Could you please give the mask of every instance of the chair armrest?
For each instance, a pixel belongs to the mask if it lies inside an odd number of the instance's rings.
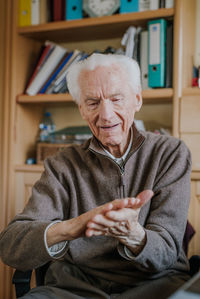
[[[17,298],[22,296],[27,293],[30,289],[30,283],[32,274],[32,270],[31,270],[24,272],[19,270],[15,270],[12,280],[12,283],[15,285],[16,295]]]

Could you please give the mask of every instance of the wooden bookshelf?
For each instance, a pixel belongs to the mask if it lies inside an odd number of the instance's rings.
[[[29,172],[40,173],[44,170],[44,166],[42,165],[36,164],[30,165],[26,164],[22,164],[20,165],[15,165],[14,169],[16,173],[17,172]]]
[[[117,37],[122,36],[129,26],[146,26],[147,21],[151,19],[162,18],[172,18],[174,15],[174,8],[167,9],[161,9],[150,11],[139,12],[126,14],[118,14],[110,16],[99,17],[93,18],[85,18],[78,20],[67,21],[53,22],[39,25],[22,27],[18,27],[18,34],[31,38],[39,40],[48,40],[50,39],[58,42],[65,41],[68,39],[71,41],[84,41],[88,40],[113,38]]]
[[[71,103],[73,102],[72,98],[70,94],[66,93],[67,94],[39,94],[34,96],[30,96],[25,94],[19,95],[17,97],[17,103],[20,104],[27,104],[58,103]],[[160,104],[168,102],[172,102],[173,93],[173,89],[171,88],[164,88],[160,89],[153,89],[143,90],[142,93],[144,104],[153,103],[157,104],[158,103]]]
[[[40,176],[43,169],[43,165],[29,165],[23,164],[34,148],[40,120],[45,109],[51,106],[52,112],[58,108],[58,115],[67,119],[72,116],[76,122],[75,114],[76,107],[71,105],[72,101],[70,94],[43,95],[29,96],[23,94],[25,87],[30,76],[40,49],[45,40],[49,40],[59,43],[63,43],[74,49],[81,44],[81,49],[86,50],[90,43],[90,50],[95,50],[98,44],[115,46],[113,39],[120,40],[129,26],[141,26],[146,28],[148,20],[163,18],[174,22],[173,52],[173,88],[144,90],[142,94],[144,103],[154,105],[145,107],[147,113],[154,111],[149,120],[155,120],[159,114],[156,109],[163,112],[168,111],[170,125],[175,137],[181,137],[181,130],[180,126],[182,119],[181,100],[184,96],[188,96],[188,102],[195,97],[195,109],[200,106],[197,103],[200,98],[200,89],[190,87],[192,80],[192,60],[194,48],[195,17],[195,0],[174,0],[175,8],[124,14],[118,14],[110,16],[69,21],[53,22],[34,26],[18,27],[18,1],[8,0],[2,0],[0,13],[6,21],[1,28],[5,33],[0,48],[5,48],[2,69],[2,77],[5,81],[3,94],[2,131],[2,146],[4,150],[2,155],[3,167],[2,181],[5,187],[1,192],[2,196],[2,201],[7,206],[3,209],[6,219],[4,223],[10,221],[13,216],[26,202],[31,187]],[[11,271],[7,274],[3,269],[2,280],[0,284],[0,290],[7,289],[1,297],[6,299],[15,298],[10,290]],[[200,182],[200,171],[193,171],[191,178],[193,182],[192,202],[199,198]],[[196,213],[194,224],[198,231],[199,208],[195,206],[191,209]],[[194,244],[195,250],[200,250],[199,242]],[[68,116],[66,110],[70,111]]]
[[[189,88],[184,88],[183,91],[183,96],[200,96],[200,88],[196,87],[187,87]]]

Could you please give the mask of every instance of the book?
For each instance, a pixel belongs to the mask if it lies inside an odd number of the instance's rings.
[[[38,25],[40,22],[40,0],[31,0],[31,25]]]
[[[59,89],[59,86],[61,86],[62,82],[66,80],[65,78],[68,70],[71,65],[75,62],[79,60],[82,54],[81,55],[81,51],[80,51],[76,49],[75,49],[71,58],[67,64],[61,75],[57,78],[54,84],[53,92],[57,93]]]
[[[81,60],[83,53],[80,52],[78,55],[76,55],[70,64],[65,70],[61,76],[58,84],[54,86],[53,93],[61,93],[61,89],[63,93],[63,89],[67,88],[67,84],[66,77],[67,73],[72,65],[80,60]]]
[[[58,80],[66,70],[72,62],[77,54],[81,52],[80,51],[76,49],[77,50],[74,50],[72,55],[68,61],[57,75],[55,79],[51,82],[50,86],[47,88],[46,93],[49,94],[53,93],[53,91],[55,87],[55,83],[59,81]]]
[[[62,69],[69,60],[73,54],[73,52],[69,52],[71,53],[67,53],[64,57],[59,65],[49,78],[45,83],[39,92],[41,94],[45,93],[47,89],[53,81],[61,71]]]
[[[166,66],[165,83],[165,87],[168,88],[172,87],[172,77],[173,71],[172,73],[173,61],[173,25],[174,24],[171,23],[167,24],[166,33]]]
[[[174,0],[165,0],[165,8],[173,8],[174,6]]]
[[[165,0],[159,0],[159,8],[165,8]]]
[[[40,24],[42,24],[46,23],[50,21],[49,10],[49,0],[40,0]]]
[[[140,60],[140,34],[142,30],[142,28],[141,27],[137,27],[136,30],[134,38],[134,44],[133,55],[133,59],[135,59],[138,63]]]
[[[145,11],[150,9],[150,0],[139,0],[139,11]]]
[[[55,46],[54,44],[48,41],[47,40],[43,46],[42,47],[40,56],[39,54],[39,59],[37,61],[36,65],[32,74],[28,82],[26,89],[28,88],[33,80],[34,79],[41,68],[42,66],[45,62],[49,56]]]
[[[27,26],[31,25],[31,0],[19,0],[19,26]]]
[[[159,9],[159,0],[150,0],[150,5],[149,9],[151,10],[155,10]]]
[[[148,32],[149,31],[145,30],[140,33],[140,61],[141,75],[141,79],[142,89],[148,89]]]
[[[65,0],[53,0],[53,21],[60,21],[65,19]]]
[[[66,53],[67,51],[67,49],[61,46],[57,45],[56,44],[53,50],[43,65],[41,69],[35,77],[29,86],[26,90],[26,93],[29,95],[36,95],[50,75],[54,70],[57,66],[60,61]]]

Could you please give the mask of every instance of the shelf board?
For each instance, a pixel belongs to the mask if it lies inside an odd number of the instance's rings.
[[[19,95],[17,97],[17,103],[24,104],[29,104],[50,103],[71,103],[73,102],[72,98],[70,94],[66,93],[67,94],[39,94],[34,96],[30,96],[25,94]]]
[[[21,164],[19,165],[15,165],[14,170],[17,172],[42,172],[44,170],[44,166],[43,165],[35,164],[31,165],[25,164]]]
[[[25,95],[27,94],[18,95],[17,99],[17,103],[22,104],[32,104],[53,103],[74,103],[70,94],[66,93],[67,94],[40,94],[33,96]],[[145,104],[151,103],[152,104],[171,102],[172,100],[173,93],[173,89],[169,88],[164,88],[160,89],[150,89],[142,91],[143,100]]]
[[[191,87],[187,88],[184,88],[183,91],[183,96],[193,96],[197,95],[195,96],[200,96],[200,88],[196,87]]]
[[[196,180],[200,180],[200,171],[192,171],[191,175],[191,179]]]
[[[173,93],[173,89],[171,88],[160,88],[156,89],[151,89],[143,90],[142,93],[143,100],[144,104],[154,104],[161,103],[172,102]]]
[[[137,25],[138,26],[146,26],[148,19],[165,18],[171,18],[174,14],[174,8],[162,9],[140,12],[136,12],[125,14],[117,14],[110,16],[99,17],[91,18],[85,18],[76,20],[53,22],[48,23],[44,24],[21,27],[18,27],[18,33],[24,36],[39,40],[52,40],[58,42],[66,41],[70,38],[70,41],[83,41],[98,39],[105,39],[118,37],[122,36],[129,26]]]

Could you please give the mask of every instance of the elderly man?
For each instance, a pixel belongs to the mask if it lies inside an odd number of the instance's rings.
[[[140,110],[142,103],[139,67],[135,61],[120,55],[95,54],[71,67],[67,79],[70,93],[78,105],[82,116],[87,122],[94,136],[81,146],[74,145],[45,161],[45,170],[40,180],[35,184],[30,200],[21,214],[17,215],[0,236],[0,253],[3,261],[13,267],[23,270],[36,268],[50,261],[51,262],[46,274],[45,285],[32,290],[22,298],[141,298],[145,299],[166,298],[188,279],[188,263],[182,249],[183,236],[186,224],[190,194],[190,175],[191,163],[189,151],[182,141],[169,136],[159,136],[149,132],[139,132],[134,125],[134,113]]]

